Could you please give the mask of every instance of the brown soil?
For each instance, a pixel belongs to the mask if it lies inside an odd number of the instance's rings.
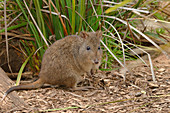
[[[120,112],[127,113],[127,112],[140,113],[146,112],[153,113],[166,113],[170,112],[170,61],[163,55],[162,55],[154,59],[154,69],[157,82],[155,84],[152,80],[152,76],[149,68],[142,64],[132,69],[133,75],[127,74],[125,83],[119,72],[114,71],[108,72],[102,72],[98,73],[93,76],[86,79],[81,85],[91,85],[95,87],[95,89],[91,89],[87,91],[78,91],[72,92],[66,89],[57,87],[51,87],[41,88],[36,90],[18,91],[19,96],[25,100],[32,108],[22,108],[20,109],[16,108],[10,109],[11,103],[9,98],[6,98],[4,103],[0,108],[0,112],[12,112],[16,111],[20,112],[41,111],[52,109],[60,109],[52,112],[65,112],[70,113],[75,112],[94,113],[99,112],[122,113]]]

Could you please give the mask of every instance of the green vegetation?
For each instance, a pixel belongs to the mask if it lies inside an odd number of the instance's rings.
[[[164,7],[159,6],[159,1],[150,1],[150,2],[143,0],[136,1],[126,0],[112,8],[109,8],[116,4],[114,0],[110,1],[105,1],[101,3],[102,0],[93,1],[91,0],[78,0],[80,1],[72,0],[45,0],[41,1],[33,0],[31,1],[27,0],[19,1],[21,0],[12,1],[8,0],[6,5],[7,11],[7,24],[13,22],[7,27],[8,33],[13,32],[10,30],[16,30],[22,34],[31,34],[31,38],[35,40],[19,39],[22,46],[24,56],[25,54],[25,59],[29,56],[35,51],[37,52],[32,56],[28,62],[30,66],[34,72],[38,72],[40,69],[41,60],[45,51],[54,41],[62,38],[66,36],[66,35],[77,34],[81,31],[93,31],[102,30],[104,35],[103,41],[108,48],[102,46],[104,52],[103,59],[103,63],[101,67],[102,70],[109,70],[113,69],[113,64],[115,61],[112,55],[108,51],[108,49],[122,62],[129,60],[133,60],[137,58],[136,54],[133,56],[129,54],[130,48],[132,49],[138,47],[151,45],[152,44],[166,54],[158,45],[167,43],[169,39],[168,33],[169,33],[167,26],[170,24],[168,21],[168,16],[164,10],[168,5],[168,4]],[[0,33],[4,35],[5,27],[4,21],[3,10],[3,4],[1,1],[0,6],[1,14],[0,19],[1,19],[0,23],[2,28],[0,29]],[[5,41],[1,36],[0,41]],[[159,39],[160,43],[155,42]],[[55,38],[50,38],[51,36],[55,36]]]
[[[167,55],[166,50],[167,52],[170,45],[170,32],[169,11],[168,7],[170,3],[166,1],[152,0],[126,0],[122,1],[118,0],[7,0],[5,5],[3,1],[0,1],[0,44],[5,44],[5,34],[6,36],[5,29],[8,33],[8,44],[13,43],[14,38],[19,42],[20,46],[16,47],[12,46],[25,56],[25,58],[18,74],[17,82],[16,84],[18,85],[20,81],[22,73],[26,65],[29,64],[30,69],[34,72],[39,73],[42,58],[45,51],[51,44],[60,39],[68,35],[73,35],[78,34],[82,31],[92,31],[103,30],[103,38],[101,42],[102,47],[103,51],[103,62],[100,68],[101,71],[109,71],[116,70],[121,68],[121,66],[125,67],[126,61],[135,60],[139,58],[144,62],[146,66],[150,67],[152,74],[152,79],[155,80],[153,69],[154,67],[157,71],[159,69],[152,65],[151,55],[147,54],[147,50],[151,50],[161,52]],[[112,103],[130,101],[136,99],[136,98],[123,99],[114,101],[105,102],[97,104],[84,106],[81,106],[85,108],[104,105]],[[49,109],[40,111],[44,112],[80,108],[80,106],[71,106],[73,107],[59,108]],[[153,98],[170,97],[169,93],[168,95],[150,96],[146,98]],[[131,112],[153,103],[154,101],[148,102],[150,103],[145,103],[136,109],[132,110]],[[148,55],[149,66],[141,56],[144,54]],[[138,99],[144,99],[147,97],[139,97]],[[7,26],[4,21],[6,16]],[[139,49],[137,50],[141,52],[136,52],[135,49]],[[18,38],[20,36],[23,38]],[[3,13],[6,12],[6,15]]]

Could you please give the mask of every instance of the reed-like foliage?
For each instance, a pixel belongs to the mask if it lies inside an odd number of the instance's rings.
[[[19,40],[23,46],[24,50],[28,58],[33,51],[37,52],[30,58],[29,63],[33,70],[34,71],[39,71],[41,60],[45,51],[53,42],[66,36],[73,34],[77,34],[81,31],[91,31],[102,30],[104,35],[103,41],[106,46],[102,47],[104,51],[103,62],[102,67],[101,65],[102,70],[112,69],[113,67],[114,58],[117,57],[118,62],[124,62],[120,65],[125,64],[125,60],[126,61],[136,59],[136,55],[132,57],[129,53],[130,48],[135,48],[140,46],[138,45],[142,45],[146,42],[141,41],[144,39],[151,43],[156,47],[166,54],[158,45],[158,43],[155,43],[155,40],[159,40],[163,43],[167,43],[168,41],[167,37],[165,35],[168,31],[165,26],[152,31],[148,31],[145,26],[141,27],[147,21],[153,24],[155,20],[165,24],[169,25],[169,23],[165,14],[164,15],[158,12],[163,10],[158,9],[150,7],[148,7],[149,4],[153,4],[157,5],[157,3],[153,1],[149,2],[144,0],[141,0],[129,2],[129,0],[125,0],[122,4],[116,5],[113,9],[112,7],[117,3],[113,1],[93,0],[30,0],[16,0],[16,2],[9,0],[7,5],[8,15],[8,23],[10,23],[11,18],[15,18],[18,15],[20,16],[15,20],[14,24],[11,24],[7,29],[9,33],[10,30],[17,29],[23,33],[27,33],[32,34],[32,38],[36,41],[25,40]],[[4,28],[0,29],[0,33],[4,33]],[[4,8],[0,4],[0,9]],[[1,21],[1,25],[4,25],[3,21]],[[0,19],[3,20],[3,16],[1,16]],[[150,62],[151,68],[153,64]],[[51,36],[54,37],[56,38],[50,38]],[[155,16],[155,19],[151,18]],[[169,5],[167,4],[165,8]],[[165,36],[166,38],[161,38]],[[107,10],[108,8],[112,9]]]

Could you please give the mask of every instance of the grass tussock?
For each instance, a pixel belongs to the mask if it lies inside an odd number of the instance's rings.
[[[5,41],[4,35],[8,36],[8,41],[9,43],[15,39],[19,40],[21,46],[17,47],[25,57],[25,60],[29,56],[34,52],[36,53],[30,58],[28,62],[30,66],[32,71],[37,72],[41,69],[40,68],[41,60],[46,49],[55,41],[64,37],[68,35],[77,34],[81,31],[92,31],[103,30],[103,39],[101,42],[104,53],[103,58],[103,63],[101,66],[101,70],[111,70],[115,68],[112,64],[118,62],[121,66],[126,67],[126,61],[133,60],[140,58],[147,66],[148,64],[132,49],[137,49],[145,53],[147,53],[149,60],[150,67],[154,78],[153,65],[152,66],[151,56],[144,50],[147,48],[153,47],[167,55],[167,52],[164,46],[168,46],[169,42],[170,33],[169,28],[170,25],[169,20],[169,9],[170,9],[168,1],[156,1],[134,0],[136,1],[126,0],[123,2],[118,3],[118,2],[102,0],[93,1],[91,0],[80,0],[78,1],[74,0],[70,1],[58,0],[59,1],[51,0],[45,0],[41,1],[33,0],[32,1],[26,0],[21,1],[19,0],[14,1],[8,0],[4,6],[4,2],[0,2],[0,35],[0,43],[4,43]],[[6,17],[6,26],[4,20]],[[7,34],[5,32],[5,27],[7,30]],[[129,54],[132,52],[134,54]],[[3,8],[6,7],[6,10]]]

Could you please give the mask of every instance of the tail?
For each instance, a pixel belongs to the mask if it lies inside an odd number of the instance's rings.
[[[41,79],[38,79],[38,80],[32,83],[24,85],[20,85],[12,87],[7,90],[3,96],[3,97],[0,102],[4,100],[5,98],[10,92],[18,90],[31,89],[36,89],[42,87],[44,83]]]

